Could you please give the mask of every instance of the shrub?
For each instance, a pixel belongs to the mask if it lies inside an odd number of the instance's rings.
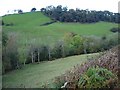
[[[26,48],[21,48],[18,50],[19,54],[18,57],[19,55],[19,61],[20,63],[25,65],[26,63],[27,57],[29,53],[28,51],[28,47],[24,47]]]
[[[4,25],[8,26],[13,26],[15,24],[11,23],[9,23]]]
[[[114,86],[114,81],[116,80],[116,76],[110,71],[106,69],[97,67],[92,67],[88,69],[80,78],[78,84],[79,88],[104,88],[111,87],[111,82]]]
[[[6,46],[8,38],[7,34],[4,32],[2,34],[2,45],[5,46]]]
[[[4,42],[4,47],[2,47],[3,49],[2,59],[3,63],[2,61],[4,70],[3,72],[6,71],[4,72],[14,69],[19,68],[19,64],[18,51],[18,47],[16,37],[15,38],[14,34],[10,37],[8,37],[8,40],[3,40]]]
[[[41,48],[40,57],[41,55],[40,59],[44,61],[47,60],[49,60],[49,55],[48,51],[49,47],[47,45],[43,45],[42,47],[41,45]]]
[[[100,85],[105,87],[113,87],[118,85],[117,77],[114,75],[118,75],[118,48],[120,48],[120,46],[116,46],[118,47],[113,48],[106,52],[103,53],[105,54],[101,54],[98,58],[97,56],[94,60],[94,57],[93,59],[88,61],[81,65],[78,65],[74,66],[74,68],[68,71],[66,71],[66,73],[61,75],[61,76],[57,77],[60,79],[54,79],[57,84],[58,85],[62,85],[57,83],[62,82],[64,81],[70,83],[64,88],[71,88],[71,87],[75,89],[79,86],[79,88],[81,83],[83,84],[84,82],[83,81],[89,82],[90,81],[86,81],[90,78],[93,78],[89,80],[92,80],[96,82],[94,83],[97,83],[98,87],[100,87]],[[104,85],[102,82],[102,85],[97,82],[98,81],[101,83],[102,79],[104,83]],[[92,88],[93,85],[95,88],[94,84],[90,84]],[[96,68],[95,68],[92,66],[100,66]],[[103,72],[102,73],[102,74],[99,73]],[[91,75],[94,74],[93,76]],[[88,79],[85,78],[87,77]],[[88,87],[87,85],[86,87]],[[91,68],[92,67],[94,68]],[[98,80],[97,79],[98,77]]]
[[[61,88],[62,85],[64,85],[65,81],[63,76],[62,78],[60,77],[56,77],[54,83],[53,84],[54,88]]]
[[[65,35],[63,39],[65,43],[65,45],[68,47],[66,48],[70,50],[67,50],[67,55],[69,56],[83,53],[83,37],[79,35],[75,34],[71,32],[72,33],[69,33],[65,34]]]
[[[58,58],[65,57],[65,53],[64,42],[63,41],[59,41],[56,43],[55,44],[52,51],[52,57],[54,58]]]
[[[82,37],[79,35],[75,35],[72,39],[71,44],[75,49],[75,54],[79,54],[78,55],[82,53],[83,53],[83,37]]]
[[[113,28],[109,30],[114,33],[116,32],[120,32],[120,28]]]
[[[47,22],[43,24],[39,25],[41,26],[45,26],[55,23],[57,21],[50,21],[52,22]]]
[[[87,53],[94,53],[99,51],[100,41],[101,40],[96,37],[87,37],[87,41],[85,42],[87,45],[87,49],[86,47]],[[85,36],[85,38],[86,38],[86,37]]]
[[[2,21],[2,25],[4,25],[5,24],[3,20]]]

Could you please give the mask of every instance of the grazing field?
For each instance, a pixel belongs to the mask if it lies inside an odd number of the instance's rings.
[[[29,43],[33,42],[43,44],[52,44],[56,41],[57,41],[61,38],[67,33],[69,32],[73,32],[77,34],[84,35],[89,35],[101,37],[103,36],[112,35],[113,33],[109,31],[111,28],[119,26],[117,25],[119,24],[105,22],[101,22],[89,24],[71,23],[64,23],[58,22],[48,25],[44,26],[40,26],[40,25],[51,21],[53,20],[49,20],[51,19],[45,16],[40,12],[31,12],[33,13],[28,13],[12,15],[5,16],[4,15],[3,20],[5,24],[9,24],[11,23],[14,25],[12,26],[3,26],[3,30],[8,33],[11,34],[15,33],[16,36],[19,42],[18,42],[21,46],[25,45],[26,42]]]
[[[56,42],[65,36],[66,34],[71,32],[79,35],[86,36],[94,36],[95,38],[99,37],[103,37],[105,36],[109,38],[112,38],[117,35],[117,33],[113,33],[109,30],[116,27],[118,27],[118,24],[105,22],[101,22],[85,24],[79,23],[65,23],[57,22],[47,25],[43,25],[43,24],[52,22],[52,20],[40,12],[28,12],[30,13],[17,14],[5,16],[3,16],[3,20],[5,24],[4,26],[3,24],[3,31],[9,35],[15,36],[14,38],[18,43],[18,51],[21,51],[22,53],[22,47],[28,46],[34,44],[33,46],[36,46],[42,44],[53,45],[53,47],[55,42]],[[20,88],[24,87],[29,88],[38,88],[43,86],[47,80],[50,84],[51,83],[53,78],[60,75],[65,73],[66,70],[70,70],[74,65],[81,64],[88,60],[88,56],[90,57],[98,55],[98,53],[93,53],[95,54],[89,54],[74,56],[58,59],[53,60],[55,61],[45,61],[41,62],[38,64],[33,62],[33,64],[28,64],[20,69],[11,71],[3,75],[3,88]],[[32,59],[35,57],[34,54],[37,51],[32,50],[31,52],[35,52],[33,54],[29,55],[28,56],[32,56]],[[24,55],[23,56],[22,58],[26,55],[27,50],[20,56]],[[20,61],[24,60],[24,59],[18,58],[20,59],[17,59]],[[8,51],[10,46],[8,44]],[[12,59],[9,60],[17,60],[12,58]],[[25,61],[26,59],[27,56],[26,56],[25,57]],[[12,45],[11,42],[10,45]],[[10,49],[12,52],[11,48]]]
[[[46,82],[49,81],[47,82],[51,83],[51,79],[52,79],[57,76],[61,76],[60,75],[65,73],[66,70],[71,70],[69,69],[78,64],[79,64],[83,63],[88,60],[87,59],[89,56],[89,58],[94,57],[100,54],[96,53],[93,53],[95,54],[90,54],[74,56],[69,57],[65,58],[62,58],[57,60],[45,62],[41,62],[40,64],[34,63],[36,64],[29,64],[24,67],[23,68],[19,70],[15,70],[7,73],[8,74],[3,75],[3,87],[6,88],[16,88],[14,87],[20,88],[21,86],[21,88],[25,86],[27,88],[38,88]]]

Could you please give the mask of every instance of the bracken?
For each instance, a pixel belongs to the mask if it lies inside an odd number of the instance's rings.
[[[104,54],[97,59],[93,60],[90,60],[85,63],[81,65],[78,65],[74,66],[74,68],[72,70],[68,71],[66,71],[66,73],[60,76],[59,75],[59,80],[57,76],[54,80],[56,84],[57,83],[60,82],[64,83],[66,82],[68,83],[65,88],[71,88],[76,89],[78,88],[77,84],[79,80],[79,79],[83,73],[85,73],[90,67],[97,66],[104,68],[105,68],[110,71],[117,76],[115,77],[117,78],[112,78],[115,80],[110,79],[109,81],[108,79],[108,84],[112,86],[113,82],[116,86],[113,87],[117,87],[119,86],[118,83],[118,79],[120,76],[119,74],[120,72],[120,68],[118,66],[118,57],[119,53],[118,55],[119,51],[118,53],[119,50],[118,49],[120,48],[120,44],[119,46],[117,46],[105,52],[104,53]],[[119,70],[119,73],[118,72]],[[118,75],[118,78],[117,77]]]

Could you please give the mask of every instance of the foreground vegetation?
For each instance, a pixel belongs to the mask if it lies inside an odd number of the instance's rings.
[[[118,62],[119,62],[118,59],[119,59],[118,56],[118,51],[120,47],[120,45],[118,46],[113,48],[108,51],[104,52],[99,58],[97,58],[94,60],[87,61],[87,62],[81,65],[78,65],[74,67],[74,69],[68,71],[64,74],[55,78],[53,83],[54,85],[54,87],[59,88],[71,88],[77,90],[75,89],[82,88],[89,88],[90,90],[94,90],[92,89],[95,88],[99,90],[101,90],[101,88],[110,88],[112,89],[117,87],[118,89],[120,85],[119,79],[120,77],[120,72]],[[47,86],[52,87],[49,84],[45,84],[47,85],[43,87],[49,87]]]

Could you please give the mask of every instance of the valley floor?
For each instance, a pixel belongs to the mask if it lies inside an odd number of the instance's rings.
[[[65,71],[70,69],[76,65],[79,64],[81,64],[88,60],[88,58],[94,57],[100,54],[96,53],[95,53],[93,54],[82,55],[67,57],[68,58],[63,58],[52,61],[41,62],[40,64],[35,63],[33,64],[29,64],[27,65],[21,69],[20,70],[16,70],[9,72],[4,75],[3,76],[3,88],[24,88],[22,87],[29,88],[39,88],[47,82],[51,83],[53,78],[57,76],[61,76],[60,75],[65,73]]]

